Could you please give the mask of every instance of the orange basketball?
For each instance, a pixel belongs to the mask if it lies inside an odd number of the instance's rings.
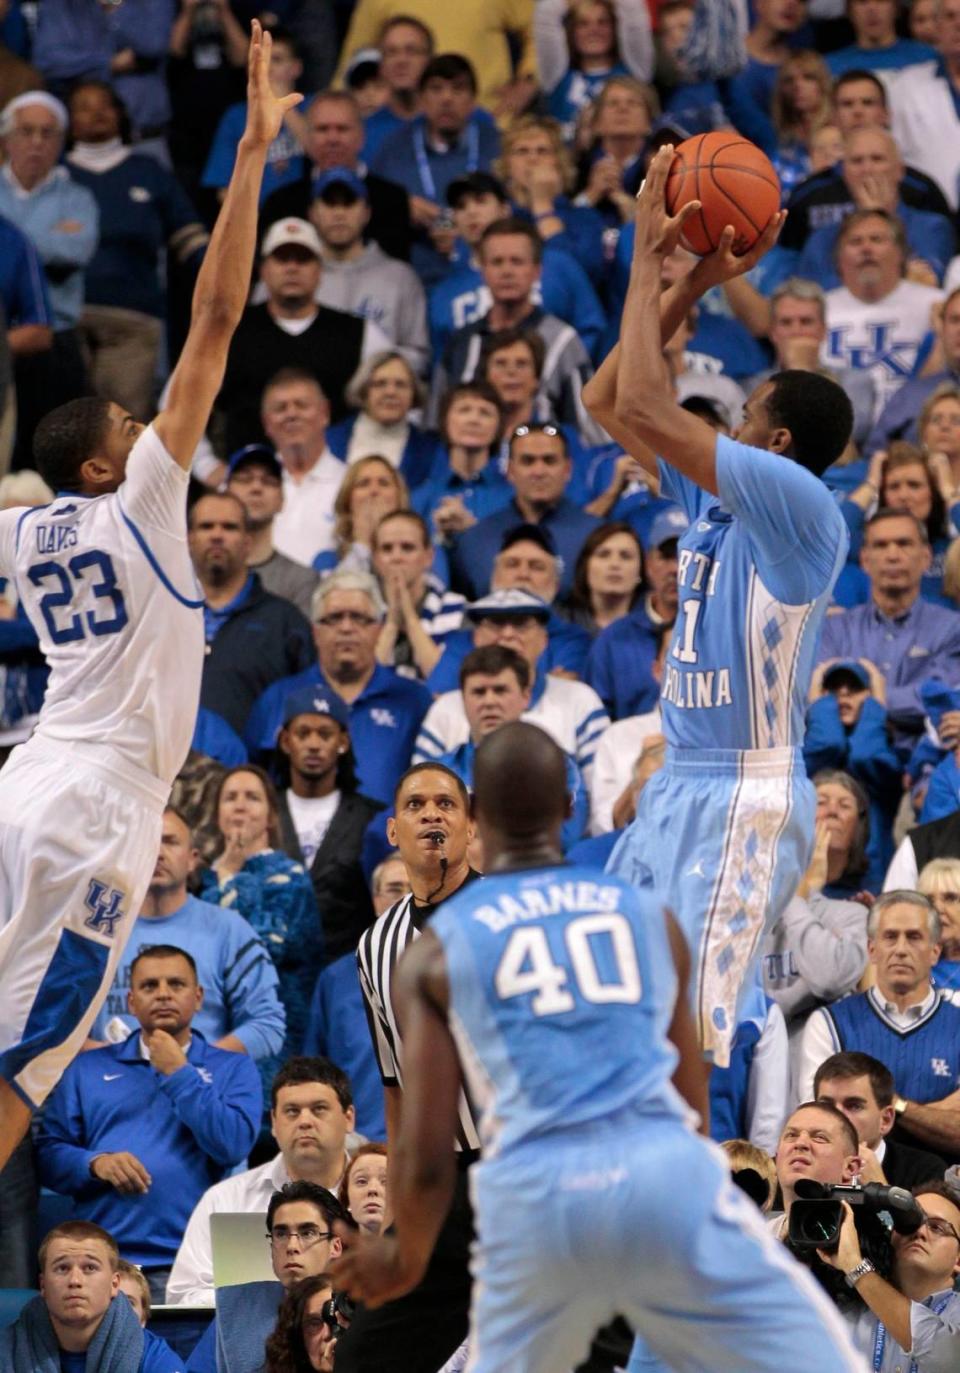
[[[780,208],[781,190],[776,171],[767,156],[751,142],[732,132],[710,132],[687,139],[677,147],[665,188],[666,204],[671,215],[690,200],[699,200],[702,208],[686,221],[681,242],[695,254],[702,256],[715,250],[724,228],[729,224],[735,229],[734,252],[739,255],[748,251],[760,236],[770,219]]]

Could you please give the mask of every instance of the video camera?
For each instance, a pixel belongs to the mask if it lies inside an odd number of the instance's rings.
[[[845,1284],[844,1275],[818,1258],[817,1250],[836,1253],[844,1217],[842,1203],[846,1202],[851,1208],[863,1257],[869,1259],[882,1277],[888,1278],[892,1267],[891,1233],[914,1234],[924,1222],[924,1214],[916,1199],[905,1189],[876,1183],[836,1185],[826,1184],[802,1178],[795,1184],[796,1198],[790,1211],[787,1245],[797,1258],[808,1266],[835,1302],[842,1305],[857,1295]]]

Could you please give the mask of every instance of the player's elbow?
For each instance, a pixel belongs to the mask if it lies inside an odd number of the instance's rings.
[[[192,311],[191,328],[200,331],[213,342],[230,338],[238,323],[242,310],[242,304],[237,308],[236,302],[227,300],[217,293],[206,293],[195,297]]]
[[[635,392],[628,396],[618,394],[614,408],[614,418],[621,427],[645,440],[652,423],[652,409],[645,395]]]

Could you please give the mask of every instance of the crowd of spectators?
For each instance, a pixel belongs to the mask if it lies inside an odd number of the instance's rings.
[[[960,1150],[960,0],[279,0],[270,9],[275,87],[304,92],[269,153],[251,292],[207,434],[195,455],[188,529],[207,646],[193,751],[171,797],[152,885],[92,1036],[3,1178],[0,1193],[28,1197],[36,1182],[70,1199],[72,1220],[49,1234],[39,1255],[43,1297],[23,1317],[16,1373],[39,1351],[137,1350],[143,1369],[179,1368],[111,1299],[124,1291],[141,1317],[153,1301],[213,1305],[210,1215],[224,1210],[264,1214],[276,1281],[228,1292],[189,1369],[260,1368],[242,1350],[267,1347],[267,1368],[332,1368],[337,1328],[327,1306],[334,1217],[374,1231],[385,1223],[385,1121],[376,1026],[368,1027],[354,959],[364,932],[411,889],[410,863],[393,849],[395,788],[414,763],[469,786],[479,740],[518,717],[540,724],[566,751],[571,807],[563,838],[571,861],[604,862],[665,755],[657,702],[677,606],[678,547],[687,519],[585,410],[581,389],[617,337],[633,245],[632,202],[654,149],[712,129],[734,129],[762,146],[777,167],[788,217],[778,245],[746,276],[713,289],[663,350],[678,398],[723,433],[736,432],[745,395],[780,368],[822,371],[846,388],[856,419],[849,450],[824,474],[850,530],[850,551],[820,643],[803,756],[818,799],[812,861],[783,917],[765,939],[758,982],[745,996],[731,1067],[712,1076],[715,1137],[746,1139],[774,1158],[785,1217],[799,1176],[933,1185],[934,1241],[960,1273],[960,1211],[936,1190]],[[32,431],[47,410],[76,395],[103,393],[146,422],[157,411],[241,131],[249,0],[0,0],[0,505],[41,504],[52,497],[32,470]],[[46,673],[11,584],[0,590],[0,745],[26,738],[41,704]],[[960,1322],[952,1308],[921,1327],[913,1363],[922,1373],[960,1364]],[[33,1286],[36,1268],[28,1223],[0,1256],[7,1285]],[[64,1292],[74,1280],[89,1289],[86,1344],[76,1342]],[[681,246],[665,264],[665,287],[695,261]]]

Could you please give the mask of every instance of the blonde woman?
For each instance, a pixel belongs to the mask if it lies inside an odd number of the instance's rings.
[[[773,122],[777,137],[777,147],[771,158],[780,179],[784,204],[796,185],[811,173],[811,140],[819,130],[830,123],[832,82],[829,70],[823,58],[814,51],[802,50],[791,54],[781,65],[774,88],[772,104]]]
[[[960,991],[960,858],[942,858],[929,861],[919,873],[917,889],[930,900],[939,914],[941,929],[941,955],[931,974],[934,985],[955,991]]]
[[[410,507],[409,491],[403,477],[383,455],[371,454],[350,465],[338,492],[334,505],[336,550],[322,553],[313,561],[315,569],[324,574],[335,568],[368,571],[371,565],[373,532],[384,515]]]

